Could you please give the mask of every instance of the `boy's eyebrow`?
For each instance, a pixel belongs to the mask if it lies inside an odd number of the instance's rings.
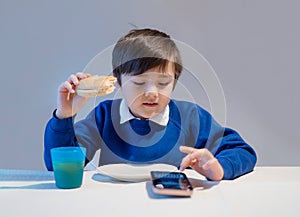
[[[166,73],[163,73],[159,76],[162,77],[168,77],[166,78],[172,77],[172,76]]]
[[[166,78],[172,77],[172,76],[166,73],[159,73],[159,77]],[[136,77],[146,77],[150,76],[150,74],[142,73],[144,74],[136,75]]]

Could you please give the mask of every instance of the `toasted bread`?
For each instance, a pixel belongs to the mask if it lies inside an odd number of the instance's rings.
[[[76,93],[81,96],[86,97],[104,96],[113,92],[115,88],[114,83],[116,82],[116,78],[112,76],[101,76],[96,75],[80,80],[79,84],[76,88]]]

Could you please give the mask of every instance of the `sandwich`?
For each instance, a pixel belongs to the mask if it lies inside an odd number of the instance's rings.
[[[76,93],[81,96],[89,98],[89,97],[102,96],[112,93],[114,91],[115,87],[114,85],[117,79],[113,76],[100,76],[96,75],[80,80],[79,84],[76,88]]]

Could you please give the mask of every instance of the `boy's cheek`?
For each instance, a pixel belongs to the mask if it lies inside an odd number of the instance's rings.
[[[123,93],[123,95],[129,107],[130,105],[130,107],[133,106],[135,104],[137,104],[140,100],[141,96],[140,98],[141,94],[135,94],[131,92],[130,92],[126,94]]]
[[[173,91],[173,87],[171,85],[161,90],[159,90],[159,94],[166,97],[170,97],[171,96]]]
[[[126,95],[126,98],[128,98],[128,100],[132,101],[136,101],[136,100],[144,95],[144,92],[142,91],[134,90],[130,90],[132,91],[128,91]]]

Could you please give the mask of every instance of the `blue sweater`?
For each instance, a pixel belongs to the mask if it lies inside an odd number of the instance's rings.
[[[54,114],[47,124],[45,132],[44,143],[44,160],[48,170],[52,170],[52,163],[49,149],[60,146],[83,146],[87,148],[87,152],[86,163],[92,159],[96,151],[101,149],[101,154],[98,166],[113,163],[165,163],[174,165],[178,167],[182,159],[186,155],[179,151],[179,146],[183,145],[198,148],[207,148],[218,159],[224,170],[224,175],[223,179],[233,179],[253,170],[256,162],[256,156],[255,152],[240,136],[237,132],[229,128],[225,128],[221,126],[214,120],[210,114],[199,106],[190,102],[171,100],[169,104],[170,111],[168,124],[165,127],[148,120],[133,119],[120,125],[119,107],[121,100],[116,100],[109,100],[102,102],[96,107],[89,114],[85,119],[73,124],[73,118],[61,119],[57,119]]]

